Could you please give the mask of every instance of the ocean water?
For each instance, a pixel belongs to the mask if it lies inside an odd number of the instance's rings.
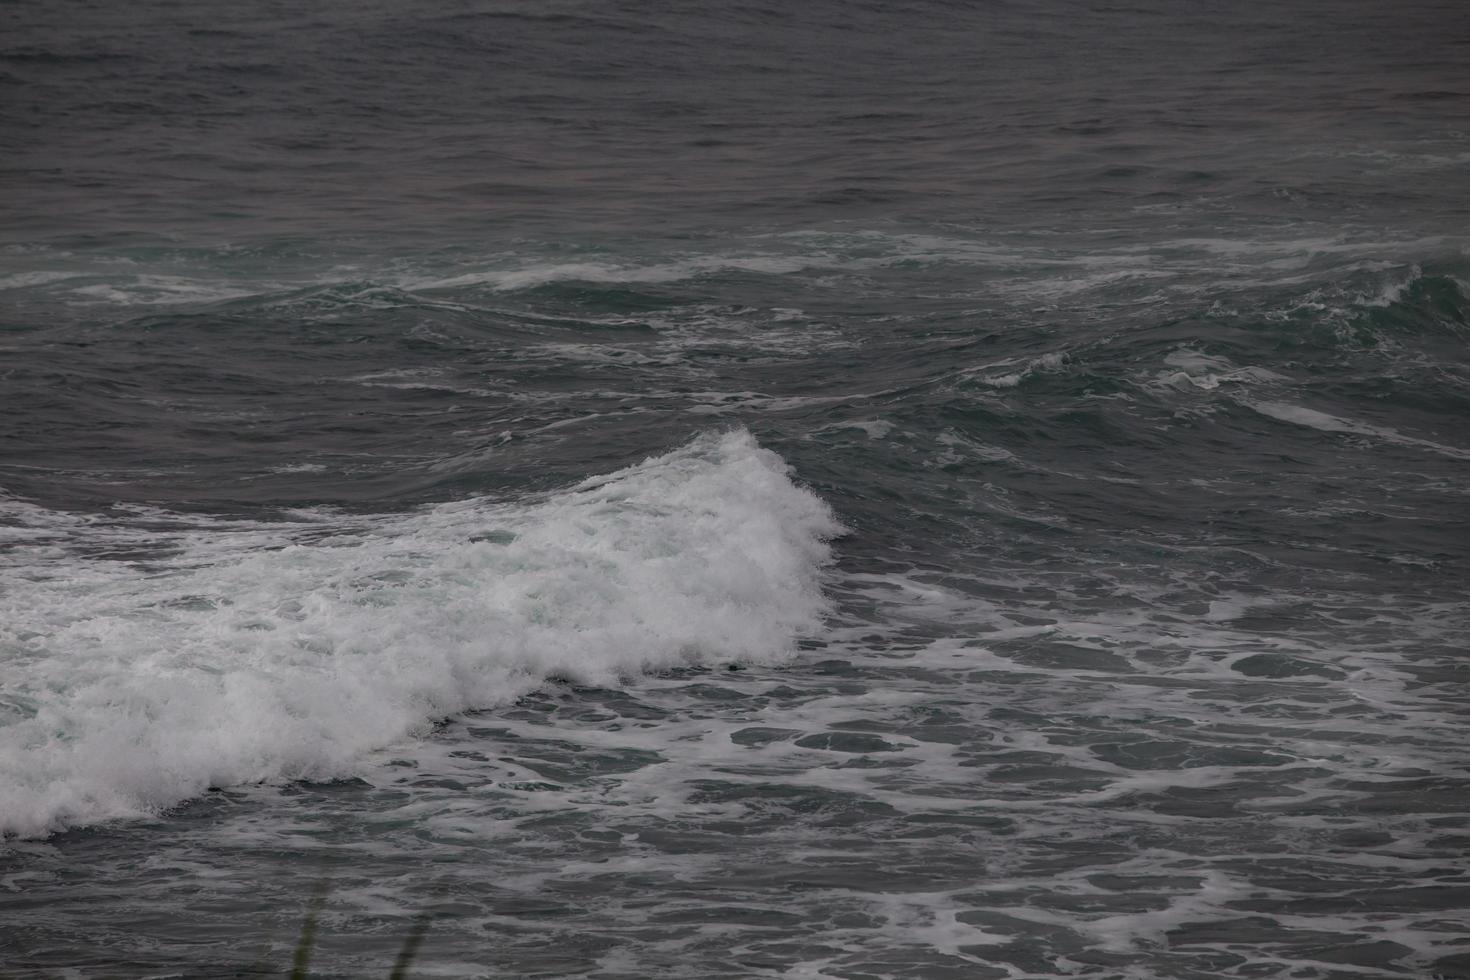
[[[1470,36],[1459,3],[943,2],[646,5],[606,0],[134,4],[31,0],[0,12],[0,977],[370,976],[866,980],[1470,977]]]

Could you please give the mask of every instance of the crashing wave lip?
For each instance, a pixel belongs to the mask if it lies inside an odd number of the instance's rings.
[[[792,481],[788,465],[742,429],[702,436],[680,449],[557,493],[509,503],[476,498],[340,526],[232,523],[228,528],[180,521],[161,533],[156,522],[92,527],[55,514],[58,538],[43,554],[0,569],[0,648],[7,663],[6,699],[0,706],[0,833],[39,837],[67,827],[150,815],[214,786],[350,775],[370,751],[423,731],[437,718],[508,702],[555,676],[599,686],[681,663],[780,659],[793,655],[796,638],[821,630],[829,607],[820,585],[832,538],[844,531],[825,502]],[[95,532],[106,537],[111,555],[128,544],[149,550],[146,562],[86,555],[85,540]],[[28,525],[46,524],[45,513],[28,512]]]

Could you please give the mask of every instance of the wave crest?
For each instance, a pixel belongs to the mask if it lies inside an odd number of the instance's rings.
[[[150,814],[217,785],[346,775],[366,752],[425,729],[437,717],[508,702],[553,676],[599,686],[673,664],[735,658],[769,660],[788,655],[796,637],[819,629],[826,607],[818,576],[840,527],[824,501],[792,483],[786,463],[743,431],[701,437],[679,450],[532,502],[499,503],[477,498],[368,522],[329,518],[305,525],[207,524],[161,533],[156,519],[116,528],[19,505],[10,516],[30,542],[27,570],[1,568],[7,597],[0,642],[10,682],[0,708],[0,833],[39,836],[69,826]]]

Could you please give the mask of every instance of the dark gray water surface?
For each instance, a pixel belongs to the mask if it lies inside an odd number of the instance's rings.
[[[427,927],[411,976],[620,978],[1470,977],[1470,768],[1466,768],[1470,545],[1470,37],[1459,3],[956,3],[640,4],[467,2],[423,4],[0,4],[0,976],[283,976],[314,902],[320,906],[313,976],[388,976],[408,934]]]

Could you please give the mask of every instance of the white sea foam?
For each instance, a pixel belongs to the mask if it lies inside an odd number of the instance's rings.
[[[684,281],[704,276],[743,272],[764,275],[787,275],[805,272],[862,273],[886,269],[948,263],[1025,272],[1039,267],[1064,269],[1127,266],[1120,270],[1092,274],[1086,279],[1036,287],[1028,281],[1011,284],[1020,293],[1035,288],[1048,293],[1073,293],[1121,279],[1164,277],[1167,273],[1137,269],[1143,260],[1134,254],[1114,256],[1093,253],[1081,256],[1060,255],[1049,250],[1023,249],[986,242],[927,235],[873,233],[841,234],[801,232],[771,236],[778,241],[800,241],[807,247],[793,252],[788,246],[772,251],[757,239],[744,253],[696,255],[640,263],[595,261],[535,263],[511,268],[486,268],[448,277],[409,277],[397,285],[412,290],[482,287],[497,291],[512,291],[561,282],[622,283],[664,283]]]
[[[0,276],[0,290],[23,289],[43,285],[74,278],[77,274],[73,272],[55,271],[33,271],[4,276]]]
[[[1401,300],[1416,280],[1422,276],[1422,269],[1417,264],[1410,267],[1405,275],[1386,281],[1374,295],[1362,295],[1359,300],[1363,306],[1385,308]]]
[[[1175,370],[1158,372],[1151,386],[1163,386],[1178,390],[1216,390],[1223,384],[1249,385],[1279,383],[1289,381],[1284,375],[1259,367],[1237,367],[1221,357],[1207,355],[1191,348],[1181,348],[1171,352],[1162,360]]]
[[[303,524],[210,523],[157,513],[126,527],[16,504],[6,509],[28,538],[0,569],[0,660],[6,667],[0,726],[0,833],[37,836],[68,826],[150,814],[215,785],[347,775],[369,751],[417,733],[439,717],[507,702],[555,675],[604,686],[649,668],[731,658],[774,660],[789,654],[795,637],[818,629],[827,606],[817,579],[839,525],[821,499],[792,483],[785,462],[741,431],[700,438],[682,449],[533,502],[461,501],[402,516],[352,520],[315,514]],[[161,517],[176,530],[157,531]]]
[[[76,288],[70,292],[82,298],[81,302],[95,302],[121,306],[163,306],[189,304],[206,304],[255,295],[276,287],[266,284],[248,287],[235,282],[193,279],[176,276],[152,275],[137,275],[128,280],[105,283],[94,283]]]
[[[520,268],[476,271],[446,278],[416,279],[404,282],[405,289],[437,289],[481,286],[496,290],[519,290],[553,283],[575,281],[616,284],[627,283],[658,283],[682,281],[704,275],[734,271],[778,275],[793,273],[813,267],[826,268],[835,260],[826,255],[804,256],[762,255],[724,256],[694,256],[681,261],[634,265],[593,262],[555,263],[524,266]]]
[[[1019,370],[996,374],[996,369],[1011,367],[1024,362],[1022,358],[1010,358],[966,369],[961,372],[963,376],[995,388],[1014,388],[1028,378],[1041,374],[1058,372],[1066,367],[1070,356],[1064,351],[1053,351],[1026,360]]]
[[[1391,443],[1422,448],[1457,459],[1470,459],[1470,450],[1463,449],[1405,435],[1391,428],[1373,425],[1284,402],[1242,399],[1242,403],[1259,413],[1271,418],[1326,432],[1359,435]]]

